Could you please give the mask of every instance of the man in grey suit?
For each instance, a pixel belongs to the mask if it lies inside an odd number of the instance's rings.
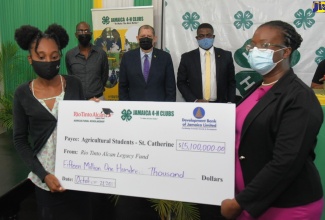
[[[176,84],[172,60],[170,54],[161,50],[154,48],[154,45],[157,40],[154,28],[149,25],[144,25],[139,28],[137,39],[141,48],[129,51],[124,54],[120,65],[119,86],[119,100],[126,101],[124,100],[137,101],[163,101],[176,102]]]
[[[184,99],[188,102],[218,102],[220,103],[235,102],[236,85],[234,65],[231,52],[219,48],[213,47],[214,38],[215,38],[213,27],[207,23],[203,23],[198,27],[196,38],[200,47],[182,55],[177,75],[177,86]],[[207,54],[209,57],[209,65],[207,66]],[[208,78],[205,70],[209,69],[209,73]],[[206,91],[208,95],[205,94]]]

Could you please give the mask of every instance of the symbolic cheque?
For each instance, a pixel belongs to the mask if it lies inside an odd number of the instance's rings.
[[[59,179],[64,188],[76,190],[151,198],[220,205],[222,200],[234,197],[234,151],[235,129],[235,104],[197,103],[126,102],[103,101],[98,103],[89,101],[61,101],[59,105],[59,112],[55,174]]]

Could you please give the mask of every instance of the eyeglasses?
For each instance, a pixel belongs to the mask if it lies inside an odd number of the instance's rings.
[[[80,34],[84,34],[82,33],[87,34],[91,33],[92,32],[88,29],[83,29],[85,30],[81,29],[78,29],[76,32]]]
[[[212,38],[215,36],[211,33],[207,33],[209,34],[200,34],[197,36],[195,37],[199,40],[206,38]]]
[[[143,38],[147,38],[145,37],[153,39],[153,36],[151,35],[139,35],[139,37],[138,35],[139,39]]]
[[[260,45],[250,44],[246,45],[246,51],[248,52],[254,48],[255,47],[256,47],[260,50],[265,50],[269,49],[270,46],[278,47],[282,48],[286,48],[288,46],[276,44],[266,43],[264,43]]]

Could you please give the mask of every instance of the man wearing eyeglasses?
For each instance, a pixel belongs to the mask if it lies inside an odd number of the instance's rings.
[[[182,55],[177,75],[177,86],[185,101],[190,102],[216,102],[220,103],[235,102],[236,84],[235,77],[235,73],[232,55],[231,52],[213,46],[215,36],[213,27],[207,23],[202,23],[198,28],[196,37],[199,47],[197,49],[187,52]]]
[[[82,83],[84,95],[87,100],[95,98],[103,99],[103,93],[108,77],[108,73],[109,67],[108,63],[107,54],[101,48],[90,43],[92,37],[92,33],[89,24],[85,22],[79,22],[76,27],[76,31],[75,35],[78,40],[78,46],[74,48],[67,52],[66,57],[66,64],[67,70],[69,75],[73,75],[80,79],[81,83]]]

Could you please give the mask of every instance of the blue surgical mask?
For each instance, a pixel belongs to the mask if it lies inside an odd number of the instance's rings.
[[[255,47],[249,51],[248,57],[248,61],[252,69],[259,73],[263,76],[270,72],[273,68],[274,69],[277,64],[283,60],[284,59],[282,59],[275,63],[273,61],[273,53],[281,50],[286,48],[283,48],[276,51],[269,49],[259,49],[256,47]]]
[[[207,50],[213,46],[214,38],[204,38],[200,40],[197,40],[200,47],[203,49]]]

